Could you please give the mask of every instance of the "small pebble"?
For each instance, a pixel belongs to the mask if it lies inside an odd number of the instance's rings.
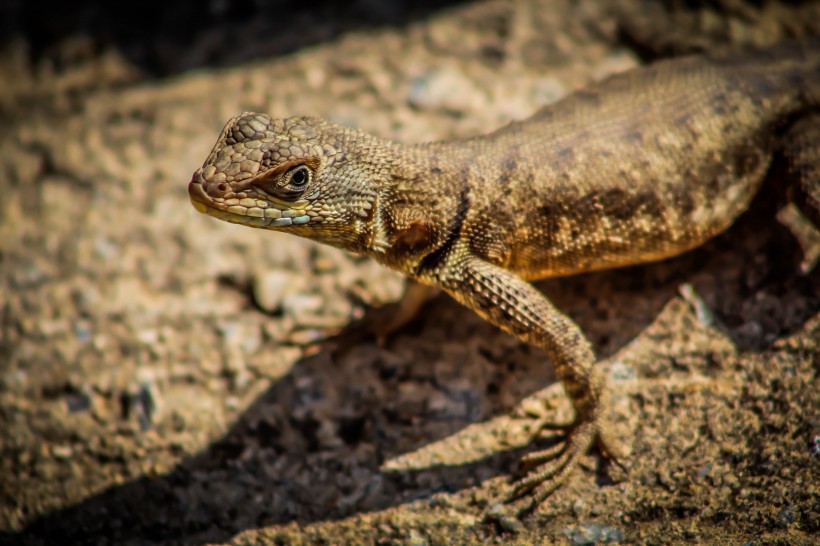
[[[283,299],[293,275],[279,270],[273,270],[254,275],[252,283],[252,292],[255,303],[263,310],[269,313],[275,313],[279,311]]]
[[[619,528],[609,526],[596,522],[584,522],[572,527],[565,527],[562,531],[573,546],[591,546],[597,544],[607,544],[621,542],[623,539],[623,533]]]
[[[486,517],[487,521],[495,524],[503,533],[516,534],[521,533],[524,529],[523,523],[513,515],[505,512],[503,507],[498,504],[494,504],[487,508]]]

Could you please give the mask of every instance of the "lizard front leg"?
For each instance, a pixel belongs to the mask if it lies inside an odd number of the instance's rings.
[[[617,460],[622,448],[610,437],[603,412],[602,401],[604,389],[603,377],[594,368],[595,358],[590,344],[577,324],[559,310],[540,292],[527,282],[505,270],[475,257],[467,257],[461,265],[451,270],[460,272],[452,277],[442,274],[442,285],[455,299],[498,327],[526,342],[543,349],[547,354],[575,409],[576,417],[574,422],[558,427],[567,430],[567,440],[553,448],[529,454],[522,459],[522,466],[530,471],[515,484],[514,498],[518,498],[534,490],[532,508],[557,489],[568,477],[582,456],[597,443],[605,456]]]

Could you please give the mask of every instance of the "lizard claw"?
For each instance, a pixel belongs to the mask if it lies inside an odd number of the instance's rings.
[[[539,427],[537,434],[547,429],[563,431],[568,437],[560,443],[543,450],[525,455],[520,462],[521,468],[528,473],[516,482],[509,501],[514,501],[531,494],[531,503],[523,512],[530,512],[565,483],[581,459],[592,447],[597,446],[605,457],[626,471],[627,470],[621,462],[624,450],[599,423],[592,421],[570,424],[547,424]]]

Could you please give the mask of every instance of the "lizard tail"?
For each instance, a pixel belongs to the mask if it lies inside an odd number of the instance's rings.
[[[815,38],[806,42],[804,53],[810,66],[805,79],[804,88],[809,96],[807,99],[815,106],[820,106],[820,37]]]
[[[791,70],[787,69],[788,79],[792,80],[799,95],[801,104],[814,108],[820,107],[820,36],[809,39],[785,44],[781,52],[779,47],[774,48],[774,53],[781,53],[780,57],[779,61],[789,66]]]
[[[729,68],[729,73],[738,76],[738,80],[746,83],[748,92],[761,99],[768,99],[773,102],[772,106],[777,112],[815,110],[820,108],[820,36],[785,42],[769,48],[759,50],[751,54],[747,52],[739,55],[713,55],[712,60],[718,64]]]
[[[770,49],[771,55],[770,61],[763,64],[769,64],[774,72],[783,74],[786,85],[791,85],[798,96],[799,103],[805,107],[815,108],[820,107],[820,37],[814,37],[809,39],[791,42]]]

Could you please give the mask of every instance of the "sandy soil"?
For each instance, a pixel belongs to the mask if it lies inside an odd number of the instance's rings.
[[[0,544],[425,544],[478,543],[815,544],[820,527],[820,268],[812,267],[820,250],[820,237],[789,206],[777,212],[765,196],[735,226],[705,247],[665,263],[544,282],[538,285],[590,335],[607,373],[618,432],[631,449],[629,473],[605,465],[596,453],[532,517],[518,520],[499,505],[538,418],[569,417],[569,407],[544,355],[494,329],[444,296],[437,299],[413,323],[380,345],[355,326],[368,310],[399,298],[402,278],[368,261],[285,235],[232,226],[197,214],[187,201],[186,182],[205,157],[226,118],[241,110],[257,110],[277,115],[316,114],[406,143],[471,135],[497,127],[596,79],[640,64],[650,48],[639,17],[626,20],[604,1],[524,0],[454,4],[442,9],[360,1],[346,14],[323,3],[315,26],[309,9],[284,2],[295,15],[286,21],[259,7],[216,2],[197,20],[181,7],[159,22],[149,42],[94,31],[36,40],[22,32],[5,41],[0,58],[0,277]],[[777,39],[788,27],[754,16],[738,19],[761,41]],[[33,14],[14,1],[21,22]]]

